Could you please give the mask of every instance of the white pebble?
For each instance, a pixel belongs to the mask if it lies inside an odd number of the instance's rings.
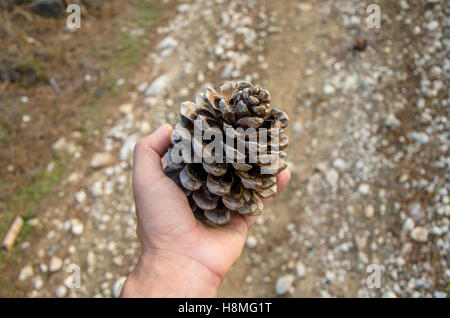
[[[347,166],[345,162],[345,161],[340,158],[338,158],[334,160],[333,165],[336,168],[341,171],[345,170]]]
[[[41,277],[39,276],[37,276],[37,277],[33,279],[33,286],[35,290],[36,290],[40,289],[43,285],[43,281]]]
[[[335,169],[331,168],[333,169],[329,169],[326,174],[326,179],[329,184],[333,187],[337,187],[338,183],[339,175],[338,173]]]
[[[419,226],[420,227],[417,227],[412,230],[410,235],[412,239],[418,242],[427,242],[428,238],[428,234],[429,234],[428,230],[424,228]]]
[[[394,129],[400,126],[401,124],[400,120],[394,115],[396,114],[390,113],[387,117],[385,123],[386,126]]]
[[[57,288],[55,294],[57,298],[62,298],[66,296],[67,292],[67,288],[64,286],[60,286],[58,287]]]
[[[75,193],[75,198],[76,202],[80,203],[84,203],[86,201],[87,197],[86,192],[83,190],[81,190]]]
[[[22,269],[19,274],[18,278],[21,282],[22,281],[26,280],[32,276],[34,272],[33,271],[33,267],[32,269],[31,265],[28,265],[23,268]]]
[[[323,90],[325,94],[329,95],[330,94],[334,94],[335,92],[335,87],[330,84],[327,84],[325,85]]]
[[[367,184],[360,184],[358,188],[358,192],[361,194],[365,195],[369,194],[370,190],[370,186]]]
[[[301,278],[305,277],[306,273],[306,269],[305,265],[301,262],[298,262],[296,265],[296,272],[298,277]]]
[[[75,218],[71,220],[71,229],[73,234],[77,236],[81,235],[84,229],[84,227],[80,220]]]
[[[253,236],[248,236],[246,240],[246,246],[249,248],[254,248],[256,247],[258,242],[257,243],[257,239]]]
[[[429,22],[426,27],[428,27],[426,28],[430,31],[433,31],[437,29],[439,26],[439,25],[438,21],[434,20],[434,21]]]
[[[286,275],[285,275],[279,278],[278,279],[275,285],[275,291],[277,295],[283,295],[287,293],[291,287],[295,279],[294,275],[290,274]]]
[[[366,208],[365,213],[366,217],[369,218],[373,218],[373,217],[375,214],[375,209],[372,205],[368,205]]]
[[[123,276],[119,278],[118,278],[114,284],[112,288],[112,293],[115,298],[118,298],[120,295],[121,291],[123,287],[124,281],[125,283],[126,278],[127,277]]]
[[[412,230],[413,229],[414,229],[415,224],[413,219],[412,218],[408,218],[405,222],[402,229],[404,233],[405,232],[406,233]]]
[[[49,268],[50,272],[54,272],[58,271],[62,268],[63,264],[63,261],[59,258],[56,256],[52,256],[52,257],[49,264]]]

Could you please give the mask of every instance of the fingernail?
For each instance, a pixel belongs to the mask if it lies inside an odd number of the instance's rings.
[[[161,125],[159,129],[163,129],[168,131],[172,131],[173,129],[171,125],[167,123],[163,124],[162,127]]]
[[[170,124],[166,123],[162,125],[156,129],[154,133],[169,132],[173,131],[172,130],[172,126]]]

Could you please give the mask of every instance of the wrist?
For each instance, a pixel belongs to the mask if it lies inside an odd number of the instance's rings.
[[[193,297],[215,297],[219,286],[221,282],[221,278],[216,275],[203,265],[187,257],[165,253],[155,253],[143,252],[135,267],[128,277],[123,287],[121,297],[172,297],[176,298]]]

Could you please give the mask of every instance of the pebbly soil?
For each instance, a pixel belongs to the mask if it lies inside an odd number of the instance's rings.
[[[164,122],[176,123],[179,102],[191,99],[207,85],[217,86],[227,79],[245,79],[260,84],[271,92],[274,105],[290,115],[288,160],[292,178],[289,188],[274,201],[251,229],[244,252],[218,291],[220,297],[447,297],[450,278],[448,263],[449,235],[449,162],[448,83],[450,75],[448,28],[449,8],[445,1],[427,0],[419,4],[408,1],[378,1],[381,11],[381,29],[370,29],[366,23],[368,1],[218,1],[195,0],[172,4],[173,16],[157,26],[153,44],[126,81],[128,90],[109,102],[114,111],[105,116],[94,137],[98,146],[86,154],[76,138],[76,129],[56,139],[48,151],[61,153],[77,161],[58,184],[58,193],[51,192],[51,205],[44,200],[32,222],[36,234],[18,244],[23,251],[19,260],[8,262],[9,282],[17,288],[16,295],[34,297],[117,297],[124,279],[138,256],[133,198],[131,191],[132,151],[135,142]],[[379,288],[372,288],[367,282],[371,263],[377,265],[381,276]],[[73,288],[72,263],[80,267],[81,288]]]

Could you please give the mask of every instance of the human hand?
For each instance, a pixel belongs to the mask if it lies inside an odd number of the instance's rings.
[[[164,174],[161,161],[169,146],[172,127],[167,124],[157,129],[154,133],[139,141],[134,150],[133,189],[136,206],[137,224],[137,232],[142,248],[141,256],[134,269],[125,282],[121,297],[215,297],[220,284],[241,253],[245,242],[247,232],[256,217],[233,214],[230,221],[227,225],[219,227],[210,226],[196,219],[191,210],[185,194],[173,181]],[[277,177],[278,192],[285,188],[290,178],[290,172],[286,168]],[[263,202],[269,203],[270,199]]]

